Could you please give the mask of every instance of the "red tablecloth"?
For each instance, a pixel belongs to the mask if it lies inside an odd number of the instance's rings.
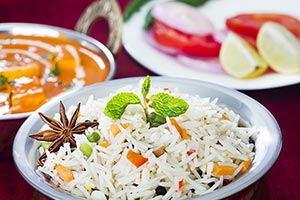
[[[300,172],[296,171],[300,168],[299,153],[300,155],[300,132],[297,126],[300,122],[300,84],[289,86],[281,88],[255,91],[241,91],[252,97],[261,103],[272,112],[281,127],[283,140],[283,147],[279,159],[273,167],[265,177],[266,187],[264,191],[269,193],[270,199],[300,199]],[[27,22],[47,24],[73,29],[80,15],[83,11],[93,0],[0,0],[0,22]],[[36,199],[41,197],[19,174],[16,169],[12,159],[0,160],[0,199]],[[116,58],[117,68],[114,79],[137,76],[156,75],[144,68],[139,64],[122,48]],[[92,35],[101,41],[105,41],[105,33],[108,29],[100,27],[107,24],[100,22],[95,24]],[[124,10],[128,0],[119,0],[122,10]]]

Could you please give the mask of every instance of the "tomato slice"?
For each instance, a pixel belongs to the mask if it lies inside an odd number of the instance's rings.
[[[212,35],[207,35],[201,36],[189,34],[184,33],[173,28],[163,23],[156,19],[155,18],[153,26],[153,35],[156,42],[163,46],[175,49],[187,54],[201,56],[218,56],[220,49],[221,45],[219,42],[215,41]]]
[[[254,14],[240,14],[233,17],[227,19],[226,22],[226,26],[231,30],[235,32],[249,36],[255,37],[255,39],[257,35],[259,30],[264,23],[268,21],[272,21],[280,24],[284,26],[285,27],[297,37],[300,36],[300,24],[299,20],[291,16],[283,14],[278,14],[260,13],[256,13]]]

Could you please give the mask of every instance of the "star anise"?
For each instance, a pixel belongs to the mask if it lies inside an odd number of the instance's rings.
[[[69,142],[71,147],[76,147],[76,142],[73,134],[84,134],[86,129],[89,127],[94,127],[98,126],[98,121],[87,121],[76,124],[78,117],[80,107],[80,103],[78,104],[76,109],[72,115],[70,121],[68,119],[65,110],[65,108],[62,102],[60,102],[60,122],[42,113],[38,113],[43,121],[52,129],[42,131],[32,135],[30,137],[40,141],[48,141],[52,143],[47,148],[49,152],[54,152],[58,151],[60,147]],[[38,163],[41,167],[44,161],[47,157],[45,152],[38,158]]]

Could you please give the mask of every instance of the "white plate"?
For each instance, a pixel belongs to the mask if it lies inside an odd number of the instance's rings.
[[[210,73],[191,68],[180,63],[173,57],[159,51],[150,45],[145,40],[143,27],[145,16],[154,3],[159,3],[166,0],[155,0],[144,6],[140,11],[133,15],[131,19],[124,24],[123,40],[123,44],[126,50],[131,56],[148,69],[160,75],[189,78],[202,80],[241,90],[252,90],[272,88],[295,84],[300,82],[300,74],[294,75],[284,75],[276,73],[268,73],[254,79],[242,80],[233,78],[225,74]],[[199,8],[200,11],[211,19],[217,29],[225,29],[225,19],[236,14],[254,12],[267,12],[280,13],[292,15],[299,19],[300,16],[299,11],[300,5],[300,1],[296,0],[283,1],[283,0],[251,0],[246,1],[226,0],[211,0],[203,6]]]

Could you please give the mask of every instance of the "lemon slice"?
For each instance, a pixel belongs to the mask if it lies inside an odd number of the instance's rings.
[[[284,27],[282,25],[272,22],[266,22],[261,28],[258,34],[257,39],[257,44],[258,50],[261,55],[269,64],[271,68],[277,72],[287,74],[297,73],[300,72],[300,43],[298,39]]]
[[[264,73],[268,66],[268,65],[265,61],[252,46],[239,36],[231,32],[226,36],[226,37],[221,47],[219,58],[222,65],[225,71],[230,75],[237,78],[251,78],[256,77]]]

